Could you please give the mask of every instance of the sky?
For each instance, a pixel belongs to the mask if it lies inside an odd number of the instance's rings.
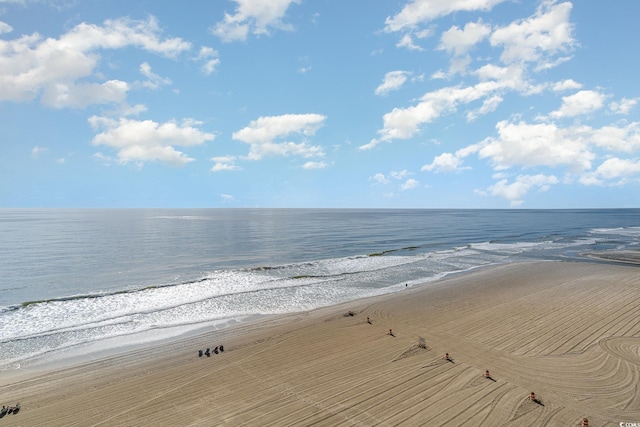
[[[83,208],[487,208],[640,208],[640,60],[638,56],[640,1],[468,0],[145,0],[0,0],[0,207]]]

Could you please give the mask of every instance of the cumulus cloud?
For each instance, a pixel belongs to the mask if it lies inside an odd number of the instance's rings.
[[[591,163],[595,156],[588,148],[587,140],[580,131],[572,128],[567,129],[561,128],[553,124],[529,124],[525,122],[513,123],[502,121],[495,125],[499,136],[486,138],[478,152],[480,158],[489,159],[496,169],[501,170],[515,166],[530,167],[543,165],[551,167],[564,166],[576,171],[583,171],[591,168]]]
[[[596,174],[604,179],[611,180],[636,176],[640,177],[640,160],[634,159],[622,159],[613,157],[605,160],[596,170]]]
[[[174,146],[180,146],[187,147],[202,144],[215,138],[213,134],[203,132],[196,127],[202,123],[191,119],[184,119],[180,124],[173,121],[166,122],[161,124],[150,120],[141,121],[124,118],[117,120],[105,117],[92,116],[88,121],[94,129],[104,129],[104,131],[98,134],[93,138],[92,143],[97,146],[104,145],[117,150],[118,163],[125,164],[131,162],[143,163],[150,161],[160,161],[175,166],[181,166],[194,160],[183,153],[175,149]]]
[[[630,99],[628,98],[624,98],[619,101],[615,101],[610,103],[609,107],[612,112],[618,114],[627,115],[635,106],[638,102],[638,98],[634,98]]]
[[[390,174],[391,177],[397,180],[401,180],[405,178],[409,175],[410,175],[410,172],[406,170],[402,170],[400,171],[391,171]]]
[[[383,129],[378,131],[379,137],[358,148],[362,150],[373,148],[381,142],[397,139],[407,139],[415,136],[423,125],[431,122],[448,113],[455,112],[460,104],[467,104],[480,99],[495,91],[504,87],[504,82],[490,81],[467,87],[447,87],[425,94],[415,106],[404,108],[395,108],[383,116]],[[487,106],[483,111],[487,111],[491,107]],[[493,99],[492,103],[496,103],[497,99]]]
[[[570,59],[577,42],[574,38],[574,27],[570,20],[572,2],[558,0],[543,0],[530,16],[504,24],[489,25],[480,20],[450,27],[441,33],[437,49],[451,54],[449,69],[436,71],[431,77],[450,80],[458,76],[462,79],[459,84],[432,90],[408,105],[394,108],[382,116],[383,123],[376,136],[358,149],[368,150],[382,143],[415,138],[428,126],[445,116],[463,113],[468,123],[493,112],[514,92],[522,97],[549,95],[558,96],[558,106],[554,111],[538,113],[532,110],[536,122],[530,123],[520,118],[526,113],[524,109],[514,111],[511,119],[498,121],[495,134],[455,151],[443,152],[421,167],[421,171],[436,173],[459,172],[469,168],[464,166],[465,158],[472,154],[500,173],[494,175],[495,184],[477,193],[504,198],[514,206],[522,204],[526,195],[532,191],[544,191],[561,182],[580,183],[584,185],[617,185],[639,179],[637,154],[640,150],[640,124],[623,122],[596,128],[581,124],[595,113],[630,114],[640,98],[624,98],[608,103],[609,96],[598,89],[589,90],[572,78],[556,81],[536,81],[536,73],[556,66]],[[500,2],[487,0],[451,1],[410,0],[400,12],[385,21],[385,31],[402,33],[404,47],[414,47],[415,34],[430,21],[457,11],[487,11]],[[470,51],[483,43],[499,56],[499,60],[491,53],[471,59]],[[557,123],[566,118],[580,118],[568,127]],[[390,177],[380,174],[375,181],[389,183]],[[514,178],[514,170],[529,170]],[[548,74],[538,74],[546,79]]]
[[[462,30],[458,26],[453,26],[442,34],[440,44],[438,49],[447,51],[456,56],[464,55],[475,45],[486,38],[490,34],[491,30],[490,25],[482,23],[482,20],[475,23],[471,22],[466,24]]]
[[[606,98],[605,95],[593,90],[582,90],[572,95],[566,96],[562,98],[562,104],[560,108],[550,113],[551,117],[555,118],[574,117],[580,115],[588,114],[600,109],[603,105]]]
[[[282,20],[291,4],[299,4],[301,0],[234,0],[237,4],[235,14],[231,14],[225,13],[224,19],[211,28],[211,32],[225,42],[241,41],[246,40],[249,34],[260,35],[268,35],[271,28],[290,31],[294,28],[289,24],[285,24]]]
[[[168,78],[164,78],[156,74],[151,71],[151,67],[146,61],[139,66],[140,73],[144,76],[147,77],[147,81],[142,82],[142,86],[152,90],[156,90],[163,86],[172,84],[172,81]]]
[[[507,0],[450,0],[444,1],[422,0],[412,0],[404,6],[400,12],[392,17],[387,17],[385,21],[385,32],[393,32],[413,30],[421,24],[427,23],[434,19],[460,11],[488,11],[496,5]]]
[[[640,122],[632,122],[632,123],[617,125],[609,125],[594,129],[585,126],[580,129],[595,146],[611,151],[625,153],[629,153],[640,152]]]
[[[568,2],[557,5],[554,1],[546,1],[541,3],[534,15],[529,18],[515,21],[508,25],[493,29],[490,25],[484,23],[480,20],[468,23],[462,28],[455,26],[442,33],[438,49],[445,50],[453,55],[449,69],[449,74],[465,74],[467,67],[471,64],[471,59],[468,55],[469,50],[487,38],[491,46],[503,49],[499,59],[507,66],[533,64],[536,71],[552,68],[570,59],[567,55],[572,49],[575,42],[572,35],[573,27],[569,21],[569,17],[572,5]],[[467,6],[487,6],[481,0]],[[557,56],[561,54],[566,56]]]
[[[500,58],[504,64],[508,64],[520,62],[538,62],[537,68],[542,69],[557,65],[557,60],[552,57],[559,53],[570,52],[575,42],[572,35],[573,27],[569,20],[572,4],[568,2],[557,4],[553,2],[543,1],[533,17],[513,22],[507,26],[495,29],[490,37],[491,46],[500,46],[504,48]]]
[[[509,183],[507,179],[502,179],[492,186],[488,187],[486,191],[478,190],[477,193],[485,195],[487,194],[504,198],[508,200],[513,207],[523,205],[525,195],[534,188],[540,191],[547,191],[551,185],[557,184],[559,181],[554,175],[548,176],[542,174],[535,175],[519,175],[514,182]]]
[[[213,166],[210,170],[211,172],[230,171],[238,170],[242,169],[236,164],[236,156],[220,156],[218,157],[214,157],[210,159],[214,162]]]
[[[101,84],[95,83],[68,83],[58,82],[45,87],[41,97],[41,102],[45,105],[55,108],[62,108],[67,107],[82,108],[92,104],[121,103],[126,99],[127,92],[129,91],[129,85],[125,82],[117,80],[110,80]]]
[[[369,177],[369,181],[377,184],[386,185],[392,183],[394,179],[395,182],[402,181],[404,182],[398,183],[400,190],[404,191],[413,189],[419,187],[420,184],[418,180],[412,178],[408,178],[412,173],[405,169],[406,170],[395,171],[391,171],[388,178],[384,173],[377,173]]]
[[[218,56],[218,52],[212,48],[204,46],[200,48],[199,54],[192,60],[202,62],[201,70],[205,75],[209,75],[216,71],[221,62]]]
[[[324,169],[328,167],[328,165],[326,162],[322,161],[318,162],[311,161],[304,163],[302,166],[303,169],[311,170],[316,169]]]
[[[581,84],[576,82],[572,79],[565,79],[567,80],[560,81],[553,84],[552,89],[552,90],[556,92],[560,92],[568,90],[574,90],[583,88]]]
[[[0,34],[8,33],[13,31],[13,28],[8,24],[4,22],[0,21]]]
[[[424,165],[421,169],[422,171],[439,172],[451,172],[459,170],[462,163],[462,158],[454,154],[450,153],[444,153],[435,157],[431,164]]]
[[[231,138],[251,145],[248,156],[249,160],[258,160],[266,156],[285,156],[292,155],[306,158],[324,156],[324,149],[320,146],[313,146],[304,141],[299,143],[290,141],[276,142],[276,140],[290,137],[296,135],[301,135],[303,138],[313,136],[326,120],[325,116],[318,114],[284,114],[286,115],[261,117],[256,120],[250,122],[249,126],[233,133]]]
[[[21,102],[33,100],[41,95],[43,103],[55,107],[83,107],[90,104],[120,102],[124,99],[129,88],[128,83],[117,80],[100,81],[100,77],[96,70],[99,59],[98,51],[102,49],[117,49],[130,46],[172,58],[189,49],[191,45],[179,38],[162,38],[157,20],[151,17],[145,21],[137,21],[126,18],[107,20],[100,26],[83,23],[76,26],[58,39],[50,38],[44,39],[36,33],[9,40],[0,40],[0,101],[10,101]]]
[[[455,172],[463,169],[462,162],[465,157],[474,154],[488,162],[498,173],[495,177],[500,180],[486,190],[476,190],[480,194],[497,196],[509,200],[513,206],[523,203],[524,195],[534,188],[543,191],[550,185],[559,183],[560,179],[553,175],[521,175],[513,182],[509,182],[502,172],[512,168],[537,169],[543,168],[550,169],[565,168],[565,182],[575,181],[583,185],[620,185],[634,180],[640,183],[640,161],[636,158],[623,158],[611,155],[612,152],[631,155],[640,152],[640,123],[636,122],[594,128],[583,125],[560,127],[554,123],[530,124],[523,121],[517,122],[500,121],[496,126],[497,135],[458,150],[454,153],[444,153],[435,157],[431,163],[423,166],[421,170],[431,172]],[[599,154],[604,149],[604,161],[594,170],[592,166],[598,162]]]
[[[379,184],[387,184],[391,181],[387,179],[383,173],[377,173],[370,177],[369,176],[369,180]]]
[[[392,91],[398,90],[403,86],[407,79],[411,74],[410,72],[397,70],[399,71],[393,71],[386,73],[384,79],[383,83],[378,86],[375,90],[375,95],[384,95]]]
[[[471,111],[467,113],[467,121],[471,122],[475,120],[480,116],[490,113],[496,110],[498,106],[502,103],[503,97],[499,95],[494,95],[484,100],[482,106],[477,109]]]
[[[415,44],[412,35],[408,34],[404,34],[400,40],[396,43],[396,47],[400,48],[404,48],[408,50],[415,51],[423,51],[424,49],[420,46]]]
[[[417,180],[413,179],[409,178],[411,179],[408,179],[399,187],[404,191],[416,188],[419,186],[419,182]]]

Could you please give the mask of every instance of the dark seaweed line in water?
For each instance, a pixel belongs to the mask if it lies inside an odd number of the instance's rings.
[[[53,335],[60,333],[90,329],[86,327],[99,322],[107,322],[119,319],[119,318],[133,316],[141,314],[150,314],[159,311],[158,309],[142,311],[130,312],[120,316],[99,318],[86,322],[78,323],[59,328],[50,329],[45,332],[40,332],[33,334],[21,336],[17,336],[4,340],[0,340],[0,344],[14,341],[27,340],[37,337]],[[169,306],[164,306],[159,310],[163,311],[173,309],[180,307],[198,304],[208,300],[222,298],[230,296],[243,295],[249,295],[264,292],[274,291],[283,289],[283,287],[274,286],[265,288],[251,290],[233,293],[225,293],[193,301],[189,301],[182,303]],[[302,284],[286,287],[289,288],[300,288],[311,287],[318,284],[318,282]],[[122,322],[114,322],[109,325],[129,323],[127,320]],[[275,282],[284,280],[286,279],[275,279],[268,282]],[[324,278],[330,279],[336,276],[328,276]],[[352,274],[356,273],[346,273],[340,275]],[[320,275],[318,278],[322,278]]]
[[[349,259],[358,259],[377,256],[381,256],[393,253],[404,251],[413,251],[430,245],[423,246],[422,244],[418,246],[409,246],[400,248],[385,250],[380,252],[376,252],[364,255],[359,255],[347,257],[345,258]],[[311,267],[317,265],[317,262],[305,262],[299,263],[286,264],[274,266],[263,266],[253,267],[246,269],[249,271],[261,271],[278,270],[290,268],[293,266],[300,267]]]
[[[32,305],[59,302],[65,302],[83,299],[93,299],[116,295],[141,293],[142,292],[155,289],[169,288],[170,287],[203,282],[209,279],[207,278],[200,279],[186,282],[165,284],[156,285],[152,285],[137,289],[133,289],[119,290],[111,292],[77,295],[72,296],[38,300],[24,302],[19,305],[8,306],[7,309],[13,310],[21,308],[25,308]]]
[[[160,285],[152,285],[137,289],[121,290],[110,292],[91,294],[77,295],[73,296],[47,299],[37,300],[24,302],[19,305],[14,305],[0,309],[0,314],[4,311],[12,311],[28,307],[33,305],[60,302],[66,302],[85,299],[95,299],[118,295],[133,294],[141,293],[150,290],[168,288],[178,286],[200,283],[210,280],[209,276],[201,279],[185,282]],[[356,274],[366,272],[366,269],[362,271],[348,272],[336,274],[318,275],[297,275],[279,278],[272,278],[261,283],[266,283],[307,278],[312,278],[327,279]],[[214,295],[215,298],[232,294],[232,293]],[[268,290],[271,288],[263,288],[262,290]],[[240,292],[236,294],[241,294],[246,292]]]

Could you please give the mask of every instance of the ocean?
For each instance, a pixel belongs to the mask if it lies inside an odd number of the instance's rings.
[[[584,254],[595,251],[640,249],[640,209],[530,210],[226,209],[0,209],[0,371],[25,369],[58,360],[167,339],[202,329],[222,329],[257,316],[302,311],[401,290],[409,286],[424,286],[447,275],[485,266],[527,260],[585,260]]]

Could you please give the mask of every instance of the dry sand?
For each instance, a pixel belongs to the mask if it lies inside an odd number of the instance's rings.
[[[98,361],[11,381],[0,386],[0,401],[4,404],[22,403],[21,412],[0,419],[0,426],[284,426],[288,425],[315,426],[395,426],[579,426],[586,416],[590,426],[617,426],[622,422],[640,422],[640,270],[637,266],[582,262],[537,262],[488,268],[396,293],[305,313],[277,317],[195,337]],[[224,344],[224,353],[198,358],[197,349]],[[539,402],[528,400],[532,390]],[[488,369],[493,379],[483,378]],[[448,351],[451,361],[442,358]]]

